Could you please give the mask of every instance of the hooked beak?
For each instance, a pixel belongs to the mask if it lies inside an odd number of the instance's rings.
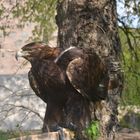
[[[19,51],[17,51],[15,55],[16,60],[18,61],[19,56],[20,57],[24,57],[28,55],[28,52],[21,50]]]

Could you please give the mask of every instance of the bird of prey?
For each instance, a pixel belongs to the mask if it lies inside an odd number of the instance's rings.
[[[105,64],[101,60],[99,56],[95,53],[94,49],[90,48],[83,48],[71,47],[64,50],[58,47],[51,47],[46,44],[42,42],[32,42],[22,47],[21,50],[17,52],[16,57],[18,60],[18,57],[23,57],[31,63],[31,68],[28,74],[29,82],[31,87],[37,96],[38,96],[47,104],[47,108],[44,121],[45,122],[43,127],[44,131],[49,130],[50,131],[54,131],[58,125],[62,125],[66,115],[65,108],[68,101],[75,95],[81,96],[83,98],[92,102],[101,100],[106,98],[107,94],[107,87],[108,83],[107,68]]]

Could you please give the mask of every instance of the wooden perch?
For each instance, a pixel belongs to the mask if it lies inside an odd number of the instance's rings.
[[[22,136],[17,138],[13,138],[9,140],[72,140],[74,137],[74,133],[70,131],[63,129],[62,132],[58,131],[59,132],[53,132],[38,134],[30,135],[26,136]]]

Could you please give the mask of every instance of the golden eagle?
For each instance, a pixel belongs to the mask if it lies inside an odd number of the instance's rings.
[[[72,96],[76,95],[81,96],[87,100],[94,102],[95,101],[101,100],[106,98],[107,94],[108,76],[105,76],[107,71],[107,67],[103,63],[99,57],[92,48],[83,48],[71,47],[65,50],[60,49],[62,48],[54,47],[54,48],[49,46],[44,43],[40,42],[33,42],[22,47],[20,51],[17,52],[16,57],[23,57],[28,60],[31,64],[31,68],[28,74],[30,85],[36,95],[40,97],[43,101],[47,103],[47,108],[44,122],[46,122],[43,127],[44,129],[49,128],[50,131],[54,131],[58,125],[62,125],[65,115],[65,106]]]

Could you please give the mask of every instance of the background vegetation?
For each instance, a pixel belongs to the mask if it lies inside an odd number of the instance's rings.
[[[120,27],[120,32],[119,30],[122,46],[122,57],[123,61],[124,79],[124,88],[122,96],[122,105],[140,105],[140,29],[128,28],[127,26],[126,30],[124,27]]]

